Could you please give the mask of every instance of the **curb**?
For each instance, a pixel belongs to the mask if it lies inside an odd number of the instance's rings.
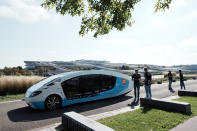
[[[118,109],[119,110],[115,110],[106,112],[93,115],[87,116],[89,118],[95,120],[101,119],[109,117],[120,114],[132,111],[136,110],[140,108],[139,104],[138,106],[131,106],[130,108],[130,106]]]
[[[0,102],[0,104],[11,103],[16,102],[20,102],[25,100],[23,98],[22,100],[18,100],[10,101]]]
[[[57,127],[61,126],[61,123],[54,123],[56,124],[49,125],[44,127],[32,129],[33,130],[27,130],[30,131],[57,131]]]

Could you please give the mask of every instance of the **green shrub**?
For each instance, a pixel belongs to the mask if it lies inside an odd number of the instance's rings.
[[[152,75],[162,75],[162,72],[153,72]]]
[[[16,76],[21,76],[21,73],[16,72]]]
[[[35,74],[32,72],[27,72],[27,74],[25,75],[29,76],[33,76]]]

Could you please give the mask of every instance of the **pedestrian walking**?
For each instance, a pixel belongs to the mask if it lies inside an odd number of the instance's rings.
[[[169,83],[168,88],[171,92],[173,91],[172,88],[173,75],[172,75],[171,71],[169,71],[168,76]]]
[[[183,86],[184,90],[186,89],[185,86],[184,82],[184,78],[181,70],[179,70],[179,76],[181,89],[181,91]]]
[[[144,68],[145,74],[144,72],[145,81],[144,85],[145,84],[146,97],[147,99],[151,99],[152,97],[151,88],[152,76],[150,72],[149,73],[147,68]]]
[[[135,72],[132,76],[132,80],[134,81],[134,95],[135,97],[133,102],[131,103],[137,103],[138,104],[139,103],[140,91],[140,84],[141,76],[142,75],[138,74],[138,70],[135,70]]]

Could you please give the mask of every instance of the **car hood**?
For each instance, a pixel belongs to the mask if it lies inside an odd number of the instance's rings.
[[[43,86],[55,79],[59,78],[61,76],[57,75],[56,75],[49,77],[43,80],[42,80],[39,82],[30,87],[27,91],[28,92],[33,92],[39,90],[41,90]]]

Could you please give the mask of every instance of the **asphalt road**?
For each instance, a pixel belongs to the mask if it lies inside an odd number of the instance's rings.
[[[57,123],[61,121],[61,114],[65,112],[71,111],[75,111],[81,114],[86,115],[91,115],[100,113],[108,111],[114,110],[128,106],[128,104],[132,101],[133,97],[133,92],[130,93],[124,96],[109,99],[97,101],[78,104],[69,106],[59,109],[55,111],[42,111],[34,110],[29,108],[24,101],[15,102],[9,103],[0,103],[0,131],[21,131],[28,130],[41,127],[52,124]],[[164,98],[169,96],[176,95],[179,88],[179,82],[175,82],[177,83],[173,83],[173,88],[175,91],[175,93],[170,93],[167,86],[168,86],[167,83],[159,85],[156,84],[152,85],[152,93],[154,98]],[[186,87],[189,90],[197,90],[197,80],[196,80],[185,81]],[[141,87],[141,97],[145,97],[144,88],[145,87]]]

